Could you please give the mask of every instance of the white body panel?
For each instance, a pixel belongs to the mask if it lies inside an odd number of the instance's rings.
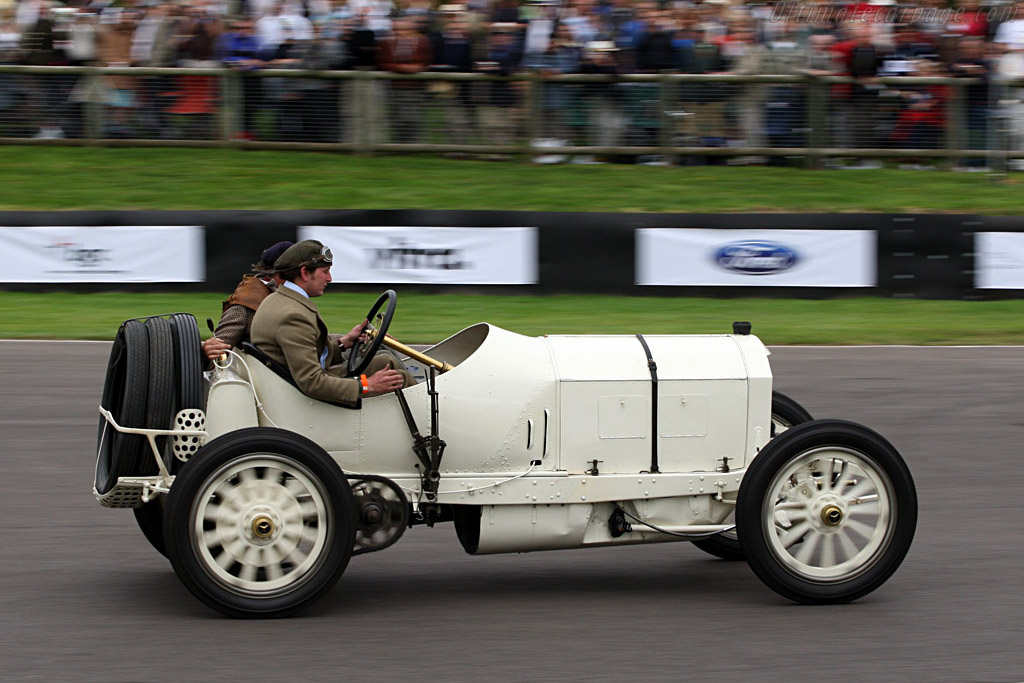
[[[659,526],[716,525],[728,515],[745,466],[770,436],[771,375],[765,347],[754,336],[645,336],[657,367],[657,425],[654,420],[652,380],[645,349],[636,336],[575,336],[525,337],[484,323],[464,330],[425,352],[455,367],[436,378],[439,406],[439,436],[448,444],[441,462],[440,503],[481,506],[479,552],[504,552],[671,540],[667,535],[648,530],[613,539],[607,528],[608,515],[618,504]],[[238,400],[238,384],[212,372],[208,421],[210,438],[248,424],[284,428],[312,439],[332,455],[345,472],[381,475],[395,480],[417,501],[420,485],[411,436],[395,395],[366,398],[358,411],[310,399],[252,358],[241,356],[228,370],[251,382],[256,399]],[[425,382],[403,390],[421,435],[430,433],[429,398]],[[659,471],[652,474],[653,445],[657,445]]]

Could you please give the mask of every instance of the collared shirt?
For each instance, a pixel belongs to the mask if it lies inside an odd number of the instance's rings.
[[[283,286],[299,293],[303,296],[308,299],[310,298],[307,292],[297,285],[290,281],[285,281]],[[326,363],[328,351],[328,347],[325,348],[320,355],[319,360],[320,364],[323,369],[326,369]]]
[[[283,286],[288,288],[300,294],[308,299],[310,298],[307,292],[293,282],[289,281],[285,281]]]

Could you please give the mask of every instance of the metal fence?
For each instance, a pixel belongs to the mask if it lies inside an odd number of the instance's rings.
[[[499,78],[482,74],[425,73],[408,76],[372,71],[319,72],[284,69],[266,70],[99,68],[0,66],[0,144],[221,146],[378,152],[433,152],[492,156],[525,155],[538,162],[624,160],[669,164],[740,163],[789,163],[788,158],[817,167],[842,157],[870,160],[886,158],[917,163],[933,161],[1002,170],[1010,160],[1024,159],[1024,81],[988,83],[966,78],[890,77],[862,83],[843,77],[653,74],[612,76],[576,75],[545,77],[532,72]]]

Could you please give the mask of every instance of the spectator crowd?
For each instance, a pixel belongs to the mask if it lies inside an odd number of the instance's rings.
[[[1024,3],[983,4],[982,0],[872,0],[843,4],[813,0],[748,3],[725,0],[466,0],[460,5],[424,0],[91,0],[0,0],[0,65],[228,68],[243,73],[273,69],[356,71],[510,74],[714,74],[815,76],[844,75],[853,81],[828,85],[827,145],[842,147],[936,148],[945,145],[950,134],[949,84],[883,84],[877,79],[888,76],[972,77],[964,92],[963,116],[953,132],[962,148],[981,150],[992,144],[993,120],[1005,122],[1010,141],[1024,142],[1023,88],[995,86],[1024,76]],[[357,124],[365,141],[410,143],[432,141],[431,122],[441,120],[440,141],[510,143],[528,133],[537,144],[734,147],[799,147],[808,144],[807,89],[803,83],[683,82],[674,85],[668,103],[657,82],[545,83],[538,102],[528,102],[526,83],[504,80],[489,82],[240,77],[238,138],[318,142],[344,141]],[[0,72],[0,136],[77,137],[85,135],[82,108],[96,103],[104,107],[103,137],[166,137],[170,135],[214,135],[214,117],[223,92],[219,80],[208,76],[106,74],[99,80],[75,76]],[[528,106],[541,108],[541,130],[524,131]]]

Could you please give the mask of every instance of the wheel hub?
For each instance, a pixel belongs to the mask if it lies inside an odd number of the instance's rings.
[[[833,527],[838,525],[842,522],[843,516],[842,512],[836,505],[829,505],[822,510],[821,517],[823,523],[827,526]]]
[[[274,525],[272,520],[265,516],[260,516],[252,521],[252,531],[254,536],[261,539],[265,539],[270,537],[273,535]]]
[[[810,505],[810,522],[817,531],[828,534],[836,532],[843,526],[846,519],[846,503],[841,497],[834,494],[825,494],[816,498]]]
[[[279,536],[281,525],[275,513],[271,510],[261,506],[253,509],[244,517],[244,535],[249,542],[259,545],[266,545],[271,543]]]
[[[385,514],[381,504],[373,501],[362,506],[360,513],[361,521],[366,525],[370,527],[374,527],[378,525],[384,520]]]

